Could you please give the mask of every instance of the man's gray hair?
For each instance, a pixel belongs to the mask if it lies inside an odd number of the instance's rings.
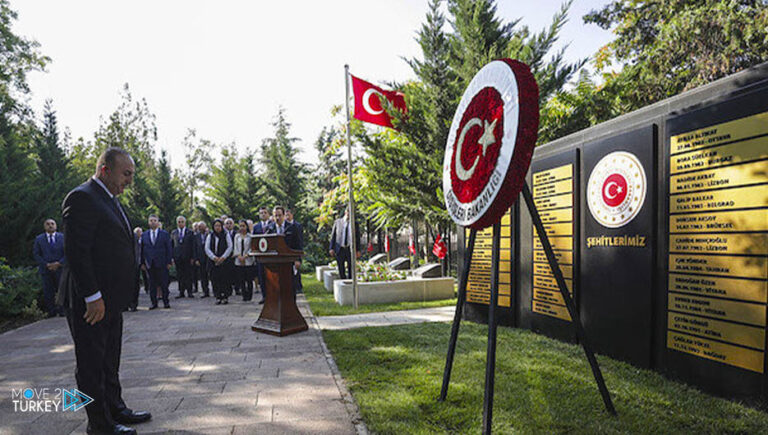
[[[180,220],[178,219],[183,219],[186,223],[186,219],[183,215],[179,215],[178,217],[177,215],[176,221]]]

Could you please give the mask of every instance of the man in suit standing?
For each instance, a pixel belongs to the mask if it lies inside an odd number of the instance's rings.
[[[283,234],[285,237],[285,241],[289,248],[296,250],[302,250],[301,241],[295,225],[288,223],[285,219],[285,208],[281,206],[275,206],[273,210],[273,215],[274,221],[267,231],[268,234]],[[296,283],[295,273],[300,269],[301,262],[298,260],[294,262],[294,277],[292,286],[295,296],[296,290]]]
[[[169,278],[169,270],[173,261],[172,256],[172,249],[170,237],[166,231],[159,228],[159,218],[155,215],[150,215],[148,220],[149,226],[148,230],[142,234],[143,256],[144,263],[142,266],[148,271],[150,284],[150,296],[152,303],[150,310],[158,308],[158,303],[157,299],[158,287],[162,292],[162,298],[166,309],[170,308],[168,284]]]
[[[51,219],[47,219],[44,223],[44,232],[37,236],[34,242],[33,249],[33,255],[38,265],[38,269],[42,280],[43,288],[44,303],[49,317],[54,317],[57,315],[63,315],[63,310],[55,304],[55,294],[58,288],[62,271],[61,267],[65,264],[64,245],[64,237],[62,233],[57,232],[57,225],[55,220]]]
[[[259,210],[259,221],[253,226],[253,235],[267,234],[269,227],[274,223],[270,221],[270,217],[269,208],[262,206]],[[257,263],[257,275],[259,286],[261,293],[261,298],[258,304],[264,304],[266,295],[265,290],[265,276],[263,267],[261,263]]]
[[[293,226],[297,235],[299,243],[298,244],[300,250],[303,250],[303,227],[299,222],[294,220],[294,216],[292,211],[289,207],[285,211],[285,218],[287,223]],[[300,269],[297,265],[294,269],[293,285],[294,293],[302,293],[303,287],[301,279],[301,274]],[[301,261],[298,261],[299,265],[301,264]]]
[[[199,268],[197,264],[196,246],[197,240],[196,242],[199,226],[199,222],[193,222],[191,227],[193,235],[194,235],[193,240],[195,242],[193,245],[193,257],[191,261],[192,281],[192,292],[193,294],[198,292],[198,282],[200,278],[199,272]]]
[[[351,239],[351,228],[349,220],[349,210],[345,208],[345,212],[342,218],[337,219],[334,223],[331,233],[331,237],[329,251],[330,255],[336,258],[340,279],[352,279],[352,274],[351,251],[350,247]],[[361,255],[360,246],[360,238],[359,227],[356,226],[355,236],[356,256],[358,259]]]
[[[193,232],[186,228],[186,219],[183,215],[176,218],[177,224],[177,228],[172,231],[171,236],[173,251],[173,258],[176,266],[178,285],[179,283],[179,294],[176,298],[183,298],[186,290],[188,298],[193,298],[192,291],[192,283],[194,259],[194,251],[195,237]]]
[[[122,312],[131,297],[136,277],[136,244],[127,218],[117,198],[132,181],[135,170],[134,162],[128,153],[118,148],[109,148],[98,158],[96,172],[90,180],[69,192],[62,205],[64,228],[64,245],[67,267],[62,277],[63,299],[70,331],[74,342],[76,361],[75,374],[79,390],[95,400],[85,407],[88,418],[87,433],[136,434],[134,429],[124,425],[144,422],[151,419],[149,412],[135,412],[128,408],[122,398],[118,372],[122,341]]]
[[[197,232],[195,235],[195,266],[198,270],[200,278],[200,286],[203,293],[202,298],[206,298],[210,296],[209,289],[208,262],[209,261],[204,248],[206,239],[208,235],[207,225],[203,222],[198,222],[197,228]]]

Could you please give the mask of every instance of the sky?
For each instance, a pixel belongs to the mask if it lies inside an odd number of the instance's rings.
[[[352,74],[375,83],[402,81],[415,77],[403,59],[421,54],[415,37],[427,11],[427,0],[346,0],[242,1],[154,0],[111,1],[95,0],[11,0],[11,6],[19,15],[13,26],[14,33],[39,41],[41,52],[53,59],[44,72],[33,72],[27,77],[32,91],[30,105],[40,115],[46,99],[52,99],[61,126],[69,128],[73,138],[91,139],[102,121],[119,106],[121,86],[128,82],[134,98],[145,98],[151,111],[157,116],[158,146],[168,151],[173,167],[180,168],[184,163],[182,141],[188,129],[195,128],[198,136],[220,144],[236,143],[239,149],[254,148],[274,132],[271,124],[279,107],[283,107],[304,162],[315,161],[314,143],[323,126],[333,123],[329,109],[344,102],[344,64],[349,64]],[[611,39],[611,32],[583,23],[581,16],[608,3],[603,0],[574,0],[559,45],[569,44],[565,59],[572,61],[590,56]],[[534,32],[546,27],[563,2],[558,0],[498,0],[498,15],[507,22],[519,18]]]

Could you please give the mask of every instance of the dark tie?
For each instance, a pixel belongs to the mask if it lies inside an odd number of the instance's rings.
[[[130,233],[130,225],[126,215],[125,214],[123,210],[117,197],[118,196],[113,196],[112,200],[119,214],[122,218],[125,225],[126,230]]]
[[[348,238],[347,234],[348,230],[348,221],[344,228],[344,230],[342,242],[342,247],[347,247],[348,243]]]
[[[54,237],[56,236],[52,235],[49,235],[49,244],[52,246],[54,243]]]

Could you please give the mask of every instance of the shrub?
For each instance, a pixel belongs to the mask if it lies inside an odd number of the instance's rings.
[[[41,297],[42,292],[40,279],[36,269],[31,267],[19,267],[13,268],[6,263],[4,258],[0,258],[0,318],[5,319],[12,317],[22,316],[27,317],[36,317],[43,314],[38,307],[38,301]]]

